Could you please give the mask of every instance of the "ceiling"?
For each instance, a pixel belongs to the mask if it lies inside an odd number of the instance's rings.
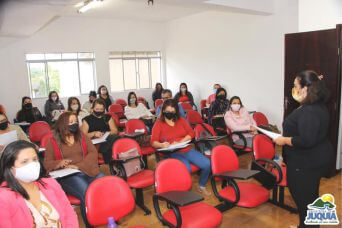
[[[273,13],[274,5],[274,0],[154,0],[154,4],[150,6],[147,4],[147,0],[104,0],[100,7],[91,9],[83,14],[79,14],[75,5],[82,0],[4,0],[0,6],[0,47],[15,40],[31,36],[46,26],[53,21],[63,16],[82,17],[104,18],[111,19],[120,19],[139,20],[159,22],[165,22],[193,14],[210,10],[255,14],[268,15]]]

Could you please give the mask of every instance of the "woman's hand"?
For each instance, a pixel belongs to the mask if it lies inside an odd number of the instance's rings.
[[[277,137],[277,138],[273,140],[277,145],[282,146],[287,145],[292,146],[292,138],[290,137],[286,137],[281,136]]]
[[[57,169],[62,168],[64,168],[68,166],[68,165],[73,161],[68,159],[64,159],[60,161],[57,166]]]
[[[169,142],[163,142],[165,143],[161,143],[161,148],[167,148],[171,145],[170,144]]]
[[[94,132],[94,137],[99,138],[103,136],[103,132],[97,131]]]
[[[250,128],[251,133],[255,135],[257,134],[257,129],[255,127],[251,125]]]

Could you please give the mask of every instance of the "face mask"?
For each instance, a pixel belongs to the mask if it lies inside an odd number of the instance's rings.
[[[136,98],[131,98],[130,101],[131,104],[134,104],[136,102]]]
[[[165,118],[171,120],[175,120],[176,118],[176,113],[170,112],[165,112],[163,113],[165,117]]]
[[[214,95],[215,93],[216,95],[217,89],[214,88],[213,91]]]
[[[8,124],[7,120],[6,122],[0,123],[0,130],[4,130],[7,129],[8,125]]]
[[[216,97],[220,100],[224,100],[226,98],[225,95],[219,95]]]
[[[181,92],[183,92],[183,93],[187,91],[187,89],[185,88],[181,88]]]
[[[69,132],[72,133],[76,133],[77,132],[79,128],[79,124],[78,123],[74,123],[74,124],[69,125]]]
[[[300,96],[300,91],[295,88],[292,88],[292,95],[293,99],[300,103],[303,99],[301,95]]]
[[[75,105],[71,105],[71,109],[74,111],[77,111],[79,107],[79,105],[77,104],[73,104]]]
[[[24,108],[28,110],[32,109],[32,103],[26,103],[25,105],[24,103]]]
[[[107,90],[101,90],[101,95],[106,95],[107,94]]]
[[[57,99],[58,98],[54,96],[52,97],[50,98],[55,102]]]
[[[232,104],[231,107],[232,110],[236,112],[240,110],[241,105],[239,104]]]
[[[40,170],[40,163],[38,162],[32,162],[28,164],[19,168],[15,168],[15,178],[23,182],[28,183],[35,181],[39,178]]]
[[[93,111],[94,115],[98,117],[102,117],[104,114],[104,113],[102,110],[101,112]]]

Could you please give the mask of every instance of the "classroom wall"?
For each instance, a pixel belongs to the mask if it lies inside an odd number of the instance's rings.
[[[250,110],[256,110],[265,113],[271,122],[281,127],[283,116],[284,43],[284,34],[298,32],[298,0],[283,1],[277,0],[275,6],[275,14],[270,16],[248,15],[234,13],[212,12],[205,12],[179,19],[168,23],[166,39],[166,55],[167,83],[174,90],[178,90],[179,83],[185,82],[189,85],[189,89],[193,94],[198,105],[200,100],[208,97],[212,92],[213,83],[220,83],[226,88],[229,97],[236,95],[240,96],[244,105]]]
[[[25,53],[60,52],[95,52],[96,62],[97,85],[106,85],[109,89],[110,85],[108,54],[111,51],[164,51],[164,37],[165,33],[163,24],[155,22],[146,22],[122,20],[98,19],[83,17],[61,17],[53,22],[31,37],[27,38],[23,38],[18,41],[0,49],[0,104],[4,105],[11,120],[15,117],[16,112],[21,108],[21,97],[30,95],[29,83],[25,58]],[[137,90],[137,94],[146,97],[151,103],[152,89]],[[46,99],[34,99],[33,103],[43,111],[43,107]],[[112,93],[113,98],[127,98],[127,91],[120,93]],[[80,96],[82,102],[86,100],[88,96]],[[66,98],[62,98],[62,102],[67,105]]]

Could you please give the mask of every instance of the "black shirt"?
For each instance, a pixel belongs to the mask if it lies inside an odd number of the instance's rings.
[[[29,123],[33,123],[42,119],[42,116],[38,108],[34,107],[31,109],[23,109],[18,112],[16,118],[19,122],[25,122],[25,121]]]
[[[100,118],[97,117],[92,114],[82,119],[85,121],[86,121],[89,127],[89,128],[88,132],[90,133],[96,131],[105,132],[110,131],[109,123],[108,123],[110,118],[106,115]]]
[[[284,120],[283,127],[284,137],[292,137],[292,142],[293,146],[284,146],[283,153],[284,160],[289,167],[293,168],[303,168],[307,169],[314,168],[325,167],[331,164],[333,153],[332,146],[328,139],[329,121],[329,114],[325,105],[321,103],[316,103],[314,104],[304,105],[295,110]]]

